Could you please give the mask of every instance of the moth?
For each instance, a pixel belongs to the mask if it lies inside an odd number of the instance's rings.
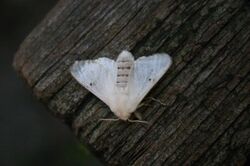
[[[152,88],[156,84],[169,68],[172,62],[171,58],[168,54],[164,53],[157,53],[147,57],[143,56],[135,60],[132,54],[128,51],[125,50],[120,53],[115,61],[111,59],[104,57],[99,58],[95,60],[83,60],[74,62],[70,70],[72,75],[79,83],[109,106],[110,109],[119,119],[127,121],[131,115],[137,108],[140,103],[147,94]]]

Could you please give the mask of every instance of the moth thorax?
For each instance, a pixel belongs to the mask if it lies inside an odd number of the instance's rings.
[[[129,59],[120,59],[118,60],[117,61],[117,71],[116,86],[120,88],[124,88],[128,87],[128,83],[130,78],[131,72],[133,68],[133,61]]]

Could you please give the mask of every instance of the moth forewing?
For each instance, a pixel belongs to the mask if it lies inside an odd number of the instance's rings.
[[[113,92],[114,88],[111,87],[114,81],[113,79],[115,76],[114,67],[115,69],[115,62],[112,60],[108,58],[98,58],[100,59],[92,60],[76,61],[72,66],[70,71],[71,71],[72,76],[83,86],[92,93],[100,99],[106,104],[109,105],[114,102],[113,96]]]
[[[135,74],[134,79],[134,91],[132,99],[135,103],[135,104],[139,105],[139,104],[142,100],[153,87],[160,79],[166,72],[170,66],[172,62],[170,57],[168,54],[162,53],[160,54],[156,54],[146,57],[142,57],[138,59],[135,61],[134,74]]]

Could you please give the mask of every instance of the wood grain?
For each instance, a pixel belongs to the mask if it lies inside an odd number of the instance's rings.
[[[48,14],[44,19],[27,37],[23,42],[15,56],[14,67],[32,89],[36,97],[44,103],[54,115],[63,120],[72,130],[81,142],[87,145],[106,165],[233,165],[245,165],[250,154],[250,72],[250,3],[243,0],[206,0],[202,1],[194,0],[141,0],[137,1],[123,0],[112,1],[90,0],[61,0]],[[167,52],[173,57],[173,64],[167,73],[148,95],[164,102],[166,107],[154,101],[144,100],[151,106],[138,109],[142,114],[143,119],[149,121],[149,125],[132,123],[99,121],[98,119],[114,117],[106,105],[77,83],[70,75],[69,68],[75,60],[84,59],[92,59],[104,56],[114,58],[124,49],[130,50],[137,57],[158,52]]]

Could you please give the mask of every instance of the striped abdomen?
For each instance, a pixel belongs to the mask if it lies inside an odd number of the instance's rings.
[[[118,57],[117,62],[117,69],[116,86],[119,87],[124,88],[128,87],[129,80],[131,75],[131,71],[133,70],[134,58],[129,54],[125,53],[121,53]]]

